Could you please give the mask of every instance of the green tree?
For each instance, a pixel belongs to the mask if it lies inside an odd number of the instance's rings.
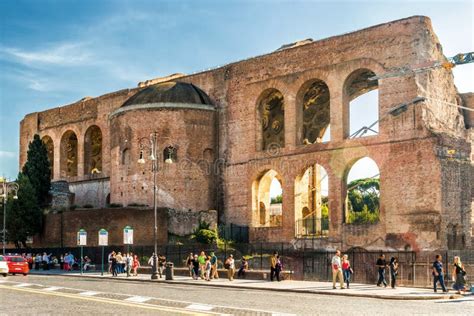
[[[27,154],[27,160],[22,171],[29,179],[36,193],[35,198],[41,208],[47,206],[49,198],[49,193],[51,182],[51,175],[50,164],[47,153],[47,149],[43,142],[40,138],[38,134],[35,134],[32,142],[30,142]]]
[[[348,210],[349,214],[348,223],[374,223],[378,221],[379,213],[380,179],[374,178],[364,178],[355,180],[349,183],[348,188]]]
[[[42,224],[42,212],[36,200],[36,192],[28,177],[20,172],[17,181],[19,188],[16,200],[11,197],[9,197],[7,205],[7,216],[6,220],[7,234],[7,239],[15,244],[19,249],[21,243],[25,248],[27,238],[41,232]]]

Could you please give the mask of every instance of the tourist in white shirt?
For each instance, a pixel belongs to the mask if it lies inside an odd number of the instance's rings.
[[[340,250],[336,250],[336,253],[331,262],[333,278],[333,289],[336,289],[336,280],[339,279],[341,289],[344,289],[344,282],[342,272],[341,258],[341,254]]]

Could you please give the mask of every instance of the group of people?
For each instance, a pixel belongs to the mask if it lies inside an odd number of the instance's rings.
[[[132,252],[123,254],[119,252],[112,251],[112,252],[108,254],[108,272],[110,273],[115,277],[122,273],[127,273],[127,276],[131,275],[138,276],[138,268],[140,267],[140,263],[137,255],[133,254]]]
[[[189,270],[189,276],[196,280],[200,278],[207,281],[211,281],[211,279],[219,279],[218,270],[218,262],[217,257],[213,251],[208,255],[202,250],[199,254],[190,253],[186,260],[186,264]],[[232,257],[232,265],[233,263],[233,259]],[[233,279],[233,273],[232,276]]]
[[[219,279],[218,268],[218,259],[214,252],[210,252],[208,256],[203,250],[198,254],[190,253],[186,260],[186,265],[189,270],[189,276],[195,280],[202,279],[210,282],[213,279]],[[272,282],[275,278],[278,282],[281,280],[280,275],[282,268],[282,263],[281,258],[277,252],[274,252],[270,259],[270,278]],[[230,254],[225,260],[223,265],[227,273],[227,278],[231,281],[233,281],[235,276],[236,266],[235,260],[233,254]],[[244,257],[242,256],[237,274],[237,278],[245,278],[246,274],[249,269],[249,261]]]
[[[349,288],[351,280],[351,277],[354,272],[352,268],[347,254],[341,255],[341,251],[337,250],[335,255],[331,261],[333,281],[333,289],[336,289],[336,283],[339,279],[341,289]],[[388,263],[384,254],[381,253],[375,264],[377,268],[378,274],[377,286],[380,287],[382,286],[387,287],[387,283],[385,275],[388,267],[390,274],[390,285],[394,290],[396,287],[399,268],[399,263],[398,258],[392,256]],[[466,291],[466,276],[467,274],[459,256],[455,256],[453,263],[452,279],[454,283],[452,288],[460,294]],[[433,288],[434,292],[437,292],[437,284],[439,283],[444,293],[448,292],[446,287],[444,278],[445,272],[442,261],[442,256],[438,254],[436,256],[432,266],[433,284]]]

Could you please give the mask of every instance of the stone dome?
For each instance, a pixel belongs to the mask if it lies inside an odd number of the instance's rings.
[[[181,82],[165,82],[152,85],[140,91],[128,99],[121,107],[144,104],[165,103],[178,103],[197,104],[212,105],[211,101],[207,94],[193,84]]]

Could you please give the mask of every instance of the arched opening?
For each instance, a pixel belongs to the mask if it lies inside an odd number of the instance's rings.
[[[329,213],[328,196],[329,184],[327,172],[323,167],[318,164],[314,164],[305,169],[302,175],[296,178],[295,183],[295,233],[297,237],[318,237],[327,236],[329,232]]]
[[[346,129],[346,133],[349,138],[357,138],[376,135],[379,133],[379,126],[378,122],[379,118],[379,103],[378,80],[370,80],[369,78],[374,77],[375,73],[367,69],[360,69],[355,71],[350,75],[348,77],[345,84],[345,94],[348,108],[347,112],[349,117],[345,120],[349,125]]]
[[[61,177],[72,177],[78,175],[78,140],[76,135],[73,131],[69,130],[64,133],[61,139],[61,146],[60,169]]]
[[[330,141],[330,96],[329,89],[325,82],[321,80],[313,80],[303,85],[301,89],[300,95],[298,98],[301,107],[302,117],[299,121],[302,122],[302,131],[301,144],[308,144],[326,142]]]
[[[345,221],[348,224],[373,224],[378,222],[380,218],[380,172],[376,163],[371,158],[365,157],[356,161],[349,170],[346,177],[346,186]]]
[[[130,163],[130,150],[127,148],[125,148],[122,152],[121,160],[121,164],[124,165],[128,166]]]
[[[275,170],[269,170],[261,176],[258,180],[254,181],[253,188],[254,225],[262,227],[273,227],[282,225],[282,206],[283,198],[282,200],[283,193],[281,179]]]
[[[265,91],[259,99],[258,108],[261,125],[261,146],[262,150],[273,150],[284,147],[285,142],[284,113],[284,99],[282,93],[275,89],[270,89]]]
[[[87,129],[84,140],[84,175],[93,174],[100,174],[102,171],[102,132],[98,126],[93,125]]]
[[[42,139],[47,151],[47,155],[50,167],[51,177],[52,180],[54,177],[54,143],[51,137],[49,136],[44,136]]]

